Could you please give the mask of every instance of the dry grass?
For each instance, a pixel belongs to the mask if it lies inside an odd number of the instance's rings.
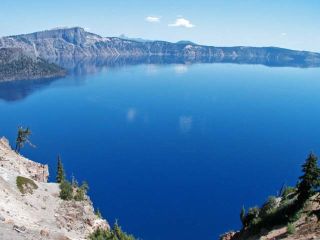
[[[16,180],[16,184],[21,193],[24,194],[28,193],[32,194],[34,192],[32,191],[38,188],[38,187],[33,180],[20,176],[18,176]]]

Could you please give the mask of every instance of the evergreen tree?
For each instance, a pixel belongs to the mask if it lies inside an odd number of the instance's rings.
[[[114,225],[114,233],[118,239],[121,239],[122,232],[121,228],[118,223],[118,221],[117,219]]]
[[[24,145],[26,143],[27,143],[32,146],[33,146],[29,139],[31,132],[29,128],[23,129],[25,128],[19,127],[18,130],[16,141],[15,151],[18,153],[19,153],[21,149]]]
[[[89,237],[90,240],[136,240],[136,238],[132,235],[128,234],[123,231],[122,230],[118,223],[116,222],[113,228],[114,229],[105,230],[99,229],[99,228],[92,233]]]
[[[59,195],[61,199],[66,200],[72,200],[73,198],[73,190],[72,186],[70,182],[66,180],[63,180],[60,184],[60,193]]]
[[[61,158],[59,155],[57,159],[57,163],[58,161],[57,166],[57,174],[56,179],[57,183],[62,183],[65,179],[65,174]]]
[[[244,206],[243,206],[240,213],[240,219],[244,228],[246,225],[246,211]]]
[[[71,182],[73,188],[78,188],[79,186],[78,182],[74,176],[72,173]]]
[[[300,177],[300,181],[298,184],[298,203],[303,204],[307,199],[313,195],[316,189],[320,186],[319,181],[320,174],[320,170],[317,163],[318,159],[316,155],[312,153],[311,153],[304,164],[302,166],[302,170],[304,174]]]

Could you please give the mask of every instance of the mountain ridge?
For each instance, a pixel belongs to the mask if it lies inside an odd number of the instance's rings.
[[[284,47],[269,45],[271,46],[249,46],[245,45],[223,46],[216,46],[205,44],[200,44],[193,42],[189,40],[180,40],[176,42],[173,42],[165,40],[153,40],[141,38],[133,38],[129,37],[124,34],[122,34],[118,36],[114,36],[104,37],[98,34],[90,32],[85,30],[85,28],[79,26],[75,26],[73,27],[58,27],[50,29],[37,31],[29,33],[16,34],[0,37],[0,39],[3,38],[21,37],[26,36],[33,35],[37,35],[45,33],[50,33],[58,31],[58,32],[63,31],[68,32],[72,31],[83,32],[90,35],[94,35],[101,38],[108,39],[121,39],[127,41],[138,42],[142,43],[149,42],[160,42],[174,44],[178,44],[193,45],[205,47],[226,48],[270,48],[288,50],[300,52],[306,52],[311,53],[320,54],[320,52],[307,50],[302,50],[292,49]]]
[[[298,51],[276,47],[249,47],[245,46],[227,47],[203,46],[205,45],[192,44],[186,41],[175,43],[164,41],[149,41],[143,42],[130,39],[124,39],[117,37],[103,37],[99,35],[85,31],[85,29],[80,27],[74,27],[72,28],[62,28],[0,38],[0,48],[14,47],[15,48],[22,48],[29,55],[42,58],[50,62],[59,63],[68,59],[78,60],[82,59],[131,58],[171,58],[180,62],[201,62],[206,63],[217,62],[254,63],[272,66],[287,66],[310,67],[316,67],[320,66],[320,53],[305,51]]]

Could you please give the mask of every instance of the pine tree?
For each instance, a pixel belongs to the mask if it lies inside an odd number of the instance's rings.
[[[122,231],[120,226],[119,225],[117,219],[114,225],[114,232],[115,236],[119,239],[121,239],[122,235]]]
[[[71,183],[67,180],[63,180],[60,184],[60,193],[59,195],[61,199],[66,200],[72,200],[73,198],[73,189]]]
[[[79,186],[78,182],[74,176],[73,173],[71,179],[71,184],[73,188],[78,188]]]
[[[19,127],[18,130],[16,141],[15,151],[18,153],[19,153],[21,149],[24,145],[26,143],[27,143],[31,146],[33,146],[29,139],[31,132],[29,128],[24,129],[23,127]]]
[[[320,174],[320,170],[317,163],[318,159],[316,155],[312,153],[311,153],[304,164],[302,166],[302,170],[304,174],[300,177],[300,181],[298,184],[298,203],[303,204],[309,197],[313,195],[316,189],[320,186],[319,181]]]
[[[58,156],[57,170],[57,174],[56,179],[57,183],[60,183],[64,181],[65,179],[65,174],[61,158],[62,157]]]
[[[242,223],[243,227],[246,227],[246,211],[244,206],[243,206],[240,213],[240,219]]]

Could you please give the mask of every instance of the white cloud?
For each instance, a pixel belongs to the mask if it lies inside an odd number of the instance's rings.
[[[133,122],[135,120],[137,113],[136,109],[134,108],[130,108],[127,112],[127,121],[129,122]]]
[[[160,22],[160,17],[152,16],[147,16],[145,19],[145,21],[152,23],[155,23]]]
[[[282,35],[280,36],[286,36],[288,34],[284,32],[280,34]]]
[[[190,131],[192,129],[193,117],[191,116],[180,116],[179,119],[179,124],[180,130],[182,133],[186,133]]]
[[[159,66],[155,64],[148,64],[147,67],[147,71],[146,69],[147,73],[147,74],[154,75],[152,74],[157,74],[159,69]]]
[[[175,65],[174,67],[174,71],[178,74],[183,74],[187,72],[188,70],[188,69],[187,65],[183,64],[178,64],[180,65]]]
[[[181,18],[177,18],[175,22],[175,23],[170,24],[167,26],[172,27],[179,27],[192,28],[196,26],[193,24],[187,19],[180,17]]]

